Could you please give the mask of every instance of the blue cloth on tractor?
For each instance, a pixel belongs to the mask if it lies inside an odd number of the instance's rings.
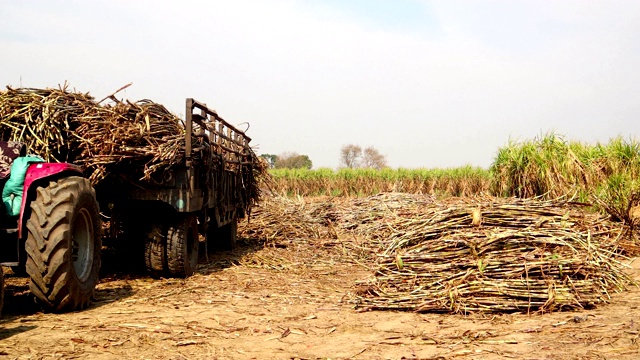
[[[22,200],[24,183],[28,167],[33,163],[45,162],[42,158],[32,155],[25,156],[16,158],[12,163],[9,178],[6,182],[2,191],[2,198],[7,215],[12,216],[18,216],[20,213],[20,208]]]

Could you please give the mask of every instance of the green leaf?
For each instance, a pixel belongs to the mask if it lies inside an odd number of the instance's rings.
[[[398,268],[398,270],[402,270],[404,266],[404,263],[400,255],[398,253],[396,256],[396,265]]]

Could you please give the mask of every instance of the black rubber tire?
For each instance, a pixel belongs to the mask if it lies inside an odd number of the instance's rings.
[[[166,243],[167,265],[168,274],[173,277],[187,277],[192,275],[195,271],[197,266],[199,242],[198,234],[197,217],[191,214],[186,214],[178,217],[172,225],[170,225],[167,231]]]
[[[207,246],[209,249],[226,250],[232,250],[236,247],[237,243],[237,219],[234,218],[231,222],[223,226],[219,227],[209,227],[207,230]]]
[[[25,248],[27,253],[26,270],[30,277],[30,290],[45,309],[56,312],[77,310],[85,308],[90,304],[98,281],[101,262],[100,254],[101,246],[99,210],[94,191],[87,179],[75,175],[50,182],[47,187],[38,187],[35,200],[31,202],[31,214],[26,224],[28,232]]]
[[[168,266],[167,261],[167,230],[165,226],[161,224],[152,224],[149,232],[145,241],[145,252],[144,256],[146,269],[151,276],[157,278],[167,275]]]

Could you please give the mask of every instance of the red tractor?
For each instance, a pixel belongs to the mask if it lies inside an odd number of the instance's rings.
[[[14,273],[28,275],[30,279],[30,289],[37,300],[46,310],[60,312],[86,308],[92,299],[99,276],[101,243],[99,210],[94,189],[77,166],[65,163],[46,163],[33,157],[27,157],[25,148],[21,143],[0,141],[0,186],[3,196],[3,201],[0,207],[0,263],[13,269]],[[0,268],[0,310],[4,299],[4,282]]]

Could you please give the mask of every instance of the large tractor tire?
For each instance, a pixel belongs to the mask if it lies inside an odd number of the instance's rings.
[[[209,249],[228,250],[232,250],[236,247],[237,243],[237,218],[233,217],[235,218],[229,223],[220,227],[211,226],[207,230],[206,236],[207,240],[207,246]]]
[[[87,179],[75,175],[50,182],[48,186],[38,188],[36,198],[31,203],[31,214],[26,224],[28,232],[25,248],[27,253],[26,270],[30,277],[30,289],[37,299],[47,310],[59,312],[76,310],[86,308],[90,303],[97,284],[101,262],[100,256],[101,244],[99,210],[94,191]]]
[[[199,242],[198,233],[197,216],[190,214],[185,214],[179,216],[167,230],[166,246],[167,262],[167,269],[170,276],[177,277],[187,277],[192,275],[195,271],[197,266]]]
[[[149,232],[145,241],[145,251],[144,256],[146,269],[152,277],[158,278],[166,275],[168,266],[167,261],[167,231],[165,226],[161,224],[152,224]]]

